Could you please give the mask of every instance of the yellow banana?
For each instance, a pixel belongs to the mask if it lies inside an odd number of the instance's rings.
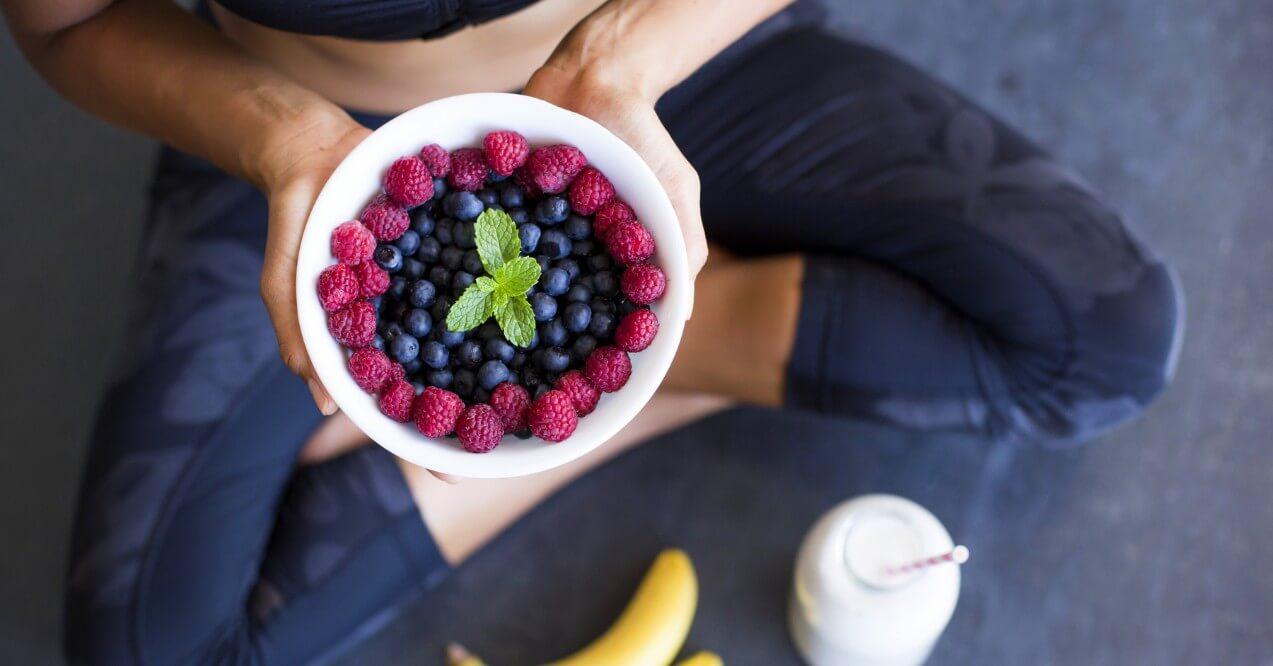
[[[446,649],[446,666],[487,666],[480,658],[473,655],[461,645],[454,643],[449,643]]]
[[[678,662],[676,666],[723,666],[723,661],[719,656],[711,652],[701,651],[682,661]]]
[[[552,666],[667,666],[679,651],[690,629],[697,603],[697,580],[691,560],[686,553],[678,549],[667,549],[656,558],[624,611],[612,626],[592,643],[577,653],[557,662]]]

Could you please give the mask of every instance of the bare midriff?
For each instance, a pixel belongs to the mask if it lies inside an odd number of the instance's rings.
[[[255,24],[212,2],[213,15],[224,33],[246,50],[300,83],[347,109],[389,114],[397,113],[433,99],[471,92],[508,91],[519,89],[544,61],[568,31],[604,0],[543,0],[519,12],[436,39],[376,42],[290,33]]]

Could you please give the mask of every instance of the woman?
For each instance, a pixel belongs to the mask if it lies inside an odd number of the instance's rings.
[[[115,663],[304,662],[328,653],[422,590],[562,483],[649,435],[734,401],[817,410],[923,430],[964,430],[992,437],[1063,443],[1083,441],[1138,414],[1164,387],[1174,363],[1180,313],[1172,274],[1078,178],[976,106],[894,57],[823,31],[817,7],[780,0],[619,0],[221,1],[191,15],[162,0],[1,0],[20,47],[45,78],[73,102],[108,120],[167,142],[155,179],[141,303],[130,337],[130,362],[102,404],[84,482],[68,581],[66,643],[72,660]],[[314,376],[300,340],[293,303],[295,254],[307,212],[333,166],[385,117],[446,94],[518,89],[595,118],[637,148],[674,199],[697,275],[695,312],[667,386],[703,396],[671,405],[659,398],[617,440],[575,464],[526,479],[448,485],[397,462],[344,420]]]

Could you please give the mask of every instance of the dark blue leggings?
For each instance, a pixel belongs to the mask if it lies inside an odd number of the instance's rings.
[[[795,21],[791,12],[775,18],[667,96],[659,111],[703,180],[703,210],[710,239],[742,255],[800,252],[809,260],[787,388],[788,405],[923,430],[963,430],[994,437],[1062,443],[1082,441],[1134,416],[1165,386],[1174,360],[1180,314],[1173,277],[1081,180],[974,105],[894,57]],[[283,369],[257,288],[266,228],[266,202],[252,188],[193,158],[165,150],[155,180],[141,291],[124,369],[102,403],[84,476],[68,580],[66,650],[74,663],[307,663],[374,631],[399,605],[439,581],[447,570],[390,454],[371,446],[311,467],[297,467],[297,451],[320,420],[302,383]]]

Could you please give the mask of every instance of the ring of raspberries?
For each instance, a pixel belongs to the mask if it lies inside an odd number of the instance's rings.
[[[448,151],[434,143],[395,161],[383,176],[383,191],[372,198],[357,220],[341,223],[331,234],[331,251],[336,261],[319,275],[317,290],[332,336],[349,351],[347,368],[360,388],[378,397],[379,411],[398,422],[414,422],[421,433],[434,439],[455,434],[465,451],[482,454],[495,448],[506,433],[558,443],[572,435],[580,419],[595,410],[602,394],[621,390],[632,373],[630,354],[647,349],[659,330],[659,318],[647,307],[664,296],[666,276],[652,260],[655,240],[602,172],[588,165],[583,153],[569,144],[531,148],[524,137],[510,130],[488,133],[481,146]]]

